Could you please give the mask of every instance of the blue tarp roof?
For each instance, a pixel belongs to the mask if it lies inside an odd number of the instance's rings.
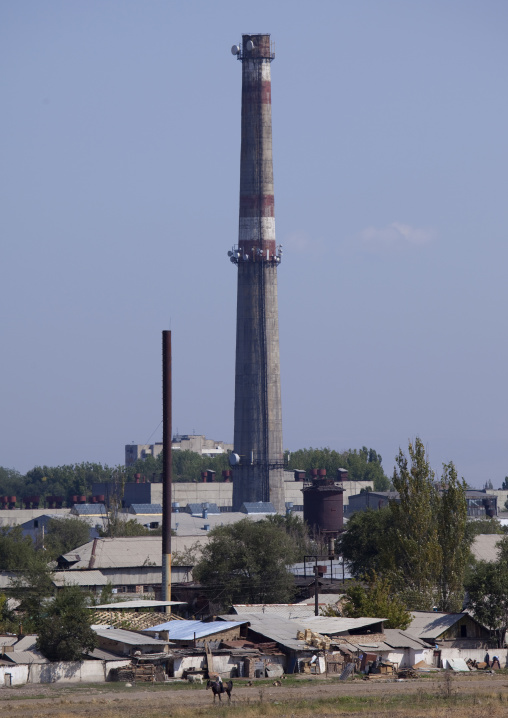
[[[196,639],[200,639],[232,628],[238,627],[239,623],[247,623],[247,621],[218,621],[206,623],[198,620],[173,620],[143,630],[153,632],[168,631],[170,640],[189,641],[193,640],[195,635]]]

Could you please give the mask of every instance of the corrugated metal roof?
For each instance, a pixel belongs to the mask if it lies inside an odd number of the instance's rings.
[[[384,618],[362,617],[358,618],[349,618],[333,617],[333,618],[318,616],[310,616],[306,621],[306,627],[316,632],[330,636],[349,631],[360,629],[388,620]]]
[[[415,612],[410,615],[412,615],[412,620],[407,630],[407,632],[427,641],[431,641],[435,640],[456,623],[469,614],[461,613],[448,613],[426,612]]]
[[[9,646],[13,645],[18,641],[17,636],[0,636],[0,646]]]
[[[49,663],[49,660],[40,653],[35,651],[11,651],[4,654],[3,658],[12,662],[18,664],[30,664],[34,663],[41,664]]]
[[[276,512],[274,507],[271,502],[244,502],[240,508],[240,512],[250,514],[275,514]]]
[[[168,631],[169,640],[182,641],[189,641],[194,639],[194,633],[197,640],[198,639],[234,628],[248,622],[246,621],[217,621],[206,623],[196,620],[179,620],[175,621],[169,621],[150,628],[144,631]]]
[[[399,629],[384,629],[385,638],[384,641],[388,646],[395,648],[409,648],[418,649],[423,647],[427,647],[427,645],[415,635],[411,635]]]
[[[110,639],[128,645],[151,645],[159,647],[162,652],[163,647],[167,645],[167,641],[162,641],[142,634],[121,629],[110,629],[94,628],[93,630],[101,637]]]
[[[69,585],[88,586],[105,586],[108,582],[108,577],[104,576],[100,571],[96,570],[69,571],[58,571],[53,574],[53,583],[57,586]]]
[[[126,661],[126,655],[119,655],[101,648],[95,648],[93,651],[83,655],[88,659],[103,660],[110,661],[117,660],[121,660]]]
[[[221,620],[248,621],[250,625],[250,629],[266,638],[292,650],[301,651],[309,651],[314,650],[303,641],[298,640],[296,637],[298,631],[305,631],[306,625],[300,620],[295,620],[283,618],[273,614],[245,613],[237,616],[220,616]]]
[[[15,651],[30,651],[35,649],[37,639],[37,635],[27,635],[22,638],[18,641],[14,647]]]

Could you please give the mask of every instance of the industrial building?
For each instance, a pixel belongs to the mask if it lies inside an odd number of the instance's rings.
[[[172,451],[192,451],[201,455],[211,457],[230,452],[233,450],[233,445],[220,441],[208,439],[203,435],[182,435],[178,434],[172,437]],[[163,447],[162,442],[157,442],[153,444],[133,444],[125,445],[125,466],[129,467],[135,463],[138,459],[145,459],[150,456],[157,458],[162,451]]]

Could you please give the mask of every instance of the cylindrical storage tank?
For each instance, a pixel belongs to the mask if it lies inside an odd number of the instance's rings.
[[[294,477],[295,481],[303,481],[305,480],[306,472],[302,470],[295,470],[294,473]]]
[[[78,497],[77,495],[73,495],[71,498],[72,505],[78,503]]]
[[[318,476],[318,469],[311,469],[311,471],[310,472],[312,477],[314,478]]]
[[[86,496],[84,495],[82,495],[78,497],[78,503],[83,504],[87,503],[86,502]]]
[[[308,523],[311,528],[331,532],[337,532],[343,530],[343,489],[333,484],[326,485],[313,485],[303,490],[304,508],[304,520]]]
[[[201,474],[201,478],[203,482],[207,482],[207,473],[206,471],[202,471]]]
[[[97,495],[97,499],[99,503],[105,503],[105,495]]]
[[[173,513],[179,513],[180,505],[180,503],[178,502],[173,502],[172,505],[172,509]]]
[[[326,473],[326,469],[319,469],[318,472],[318,476],[321,477],[325,477],[327,472]]]

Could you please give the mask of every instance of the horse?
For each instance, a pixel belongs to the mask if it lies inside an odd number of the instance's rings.
[[[221,694],[226,692],[228,696],[228,700],[231,701],[231,694],[233,687],[233,683],[231,680],[224,684],[219,681],[214,681],[208,680],[206,685],[207,691],[210,687],[212,689],[214,700],[214,704],[217,694],[219,697],[220,702],[221,700]]]

